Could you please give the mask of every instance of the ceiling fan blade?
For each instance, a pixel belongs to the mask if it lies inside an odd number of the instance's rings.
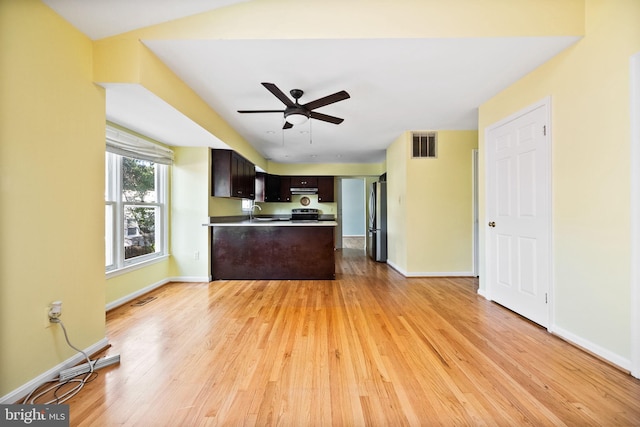
[[[311,110],[327,105],[340,101],[350,98],[350,96],[345,90],[324,97],[308,103],[303,105],[304,108]]]
[[[284,113],[284,110],[239,110],[236,112],[241,113]]]
[[[287,122],[286,121],[282,129],[289,129],[293,127],[293,125],[291,123]]]
[[[345,120],[344,119],[324,114],[312,111],[310,114],[310,118],[311,118],[331,123],[335,124],[339,124],[343,122]]]
[[[281,91],[275,84],[263,82],[261,84],[282,102],[288,107],[290,107],[295,106],[294,102]]]

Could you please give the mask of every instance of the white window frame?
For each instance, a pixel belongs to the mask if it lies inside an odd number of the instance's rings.
[[[116,154],[108,150],[105,154],[105,176],[106,180],[105,187],[105,251],[111,253],[105,253],[105,269],[107,277],[115,276],[162,260],[168,257],[168,193],[169,165],[155,162],[155,175],[156,201],[147,203],[126,202],[122,197],[122,157],[139,158],[134,154]],[[133,206],[139,206],[156,207],[156,246],[157,252],[139,256],[125,260],[124,242],[125,226],[125,206]],[[108,220],[107,210],[110,206],[113,213],[110,224],[106,224]],[[106,266],[110,254],[112,263]],[[113,230],[109,237],[108,233],[109,229]],[[118,129],[118,133],[124,133]]]

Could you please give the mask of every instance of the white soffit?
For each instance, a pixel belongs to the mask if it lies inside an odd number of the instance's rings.
[[[106,102],[107,120],[171,146],[179,146],[223,148],[230,148],[226,144],[157,96],[140,85],[132,84],[103,84],[106,90]]]

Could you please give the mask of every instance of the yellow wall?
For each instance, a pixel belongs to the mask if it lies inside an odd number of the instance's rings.
[[[193,148],[181,147],[174,147],[175,160],[172,169],[171,216],[171,245],[172,277],[188,277],[198,281],[208,277],[209,271],[209,229],[201,224],[209,222],[208,201],[210,192],[209,165],[209,149],[204,147]]]
[[[319,2],[304,2],[288,0],[258,0],[244,3],[154,26],[126,34],[130,38],[148,39],[165,38],[169,32],[174,39],[225,39],[357,38],[480,37],[574,35],[583,33],[584,0],[521,0],[515,1],[493,0],[395,0],[326,0]],[[274,22],[286,22],[286,25],[273,25]]]
[[[208,204],[208,208],[209,216],[213,217],[228,216],[233,216],[242,215],[242,203],[241,199],[226,198],[218,197],[209,197]]]
[[[407,148],[409,142],[409,133],[405,132],[396,139],[389,147],[386,154],[387,174],[387,225],[388,263],[403,272],[407,272],[407,241],[408,237],[407,224],[407,165],[408,161]]]
[[[553,328],[565,334],[579,337],[587,344],[624,361],[630,357],[630,184],[630,91],[629,68],[631,55],[640,51],[640,3],[636,0],[586,0],[586,36],[579,42],[481,106],[479,112],[480,141],[481,209],[480,224],[486,223],[484,216],[484,128],[550,95],[552,100],[552,140],[553,302]],[[484,253],[485,236],[481,226],[481,249]],[[481,269],[481,291],[486,287]]]
[[[477,131],[454,131],[442,130],[438,132],[437,159],[424,158],[413,159],[411,150],[412,144],[410,132],[406,132],[388,149],[387,162],[388,166],[389,254],[390,262],[405,274],[417,276],[424,275],[471,275],[473,268],[472,249],[472,189],[472,151],[477,148]]]
[[[104,209],[105,92],[92,83],[92,42],[40,2],[32,0],[12,1],[1,0],[0,6],[0,204],[2,211],[0,220],[0,397],[74,355],[75,351],[67,346],[61,329],[57,324],[45,329],[45,307],[54,300],[63,300],[62,318],[76,347],[87,348],[105,338]]]
[[[437,159],[417,159],[409,158],[407,168],[407,226],[411,236],[407,241],[407,267],[409,272],[452,275],[471,275],[473,266],[472,251],[472,198],[472,152],[478,145],[477,131],[438,131]],[[410,149],[412,144],[407,144],[408,150],[407,155],[411,156]]]

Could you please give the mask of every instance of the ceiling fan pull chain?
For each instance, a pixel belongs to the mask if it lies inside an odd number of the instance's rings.
[[[311,120],[307,121],[309,122],[309,132],[310,138],[309,136],[310,146],[312,143],[312,122]]]

